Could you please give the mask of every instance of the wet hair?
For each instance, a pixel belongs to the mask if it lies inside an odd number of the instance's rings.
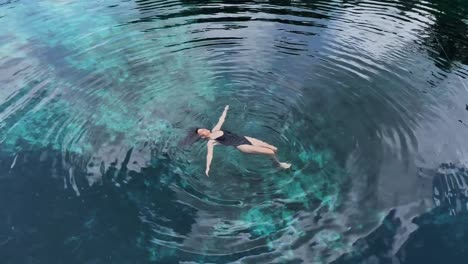
[[[192,145],[196,142],[200,140],[201,140],[201,138],[198,134],[199,127],[192,127],[194,128],[190,128],[187,130],[187,134],[184,139],[183,139],[179,142],[179,146],[184,147],[188,147]]]

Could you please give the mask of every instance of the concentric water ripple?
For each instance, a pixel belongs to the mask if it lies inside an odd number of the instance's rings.
[[[393,208],[403,226],[390,249],[395,256],[416,226],[410,220],[434,207],[432,196],[440,200],[440,193],[434,194],[432,178],[420,172],[435,170],[443,163],[466,164],[466,116],[468,64],[468,8],[463,1],[265,1],[128,1],[20,0],[0,2],[0,21],[4,26],[0,31],[0,134],[3,172],[0,176],[4,225],[0,235],[0,248],[8,249],[7,263],[22,263],[31,258],[40,262],[121,263],[329,263],[356,249],[356,242],[375,230]],[[264,157],[246,156],[231,148],[216,148],[210,178],[204,175],[206,146],[199,142],[188,148],[179,144],[191,127],[213,127],[226,104],[231,106],[224,128],[245,135],[259,138],[278,146],[280,158],[293,163],[293,170],[281,171]],[[5,204],[8,199],[17,201],[13,206]],[[64,225],[53,233],[54,225]]]

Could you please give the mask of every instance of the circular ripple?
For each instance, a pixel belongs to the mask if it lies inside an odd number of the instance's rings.
[[[384,211],[429,197],[417,181],[410,178],[416,166],[415,157],[427,155],[418,151],[428,145],[422,130],[437,131],[435,124],[450,114],[437,99],[452,100],[461,85],[448,83],[466,80],[466,66],[445,67],[454,57],[433,56],[434,50],[444,49],[436,34],[463,18],[463,14],[453,14],[453,20],[440,27],[440,6],[426,2],[376,1],[347,2],[329,1],[282,3],[259,2],[225,3],[221,1],[117,1],[110,3],[82,3],[77,1],[0,2],[0,21],[12,23],[10,28],[1,32],[0,82],[5,88],[0,95],[1,142],[4,150],[18,152],[24,144],[38,148],[50,147],[62,155],[69,173],[64,177],[78,196],[96,184],[106,182],[127,195],[125,200],[133,204],[146,231],[141,243],[153,261],[180,255],[182,259],[201,259],[224,262],[244,260],[253,263],[330,261],[351,250],[353,242],[367,234],[380,223]],[[279,147],[279,158],[293,163],[293,170],[281,171],[263,157],[242,155],[234,149],[216,147],[210,178],[204,175],[205,145],[199,142],[185,149],[178,144],[192,126],[212,128],[227,103],[230,108],[224,128],[264,140]],[[445,36],[466,42],[466,37],[449,30]],[[192,220],[184,223],[173,210]],[[85,184],[75,179],[83,171]]]

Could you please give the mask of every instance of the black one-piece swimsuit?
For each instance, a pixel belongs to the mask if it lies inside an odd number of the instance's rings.
[[[247,140],[244,136],[240,136],[234,133],[224,130],[222,130],[223,134],[223,135],[215,139],[217,142],[223,145],[227,146],[231,146],[236,147],[240,145],[252,145],[250,141]]]

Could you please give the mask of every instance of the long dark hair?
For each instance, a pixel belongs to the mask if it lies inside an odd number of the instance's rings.
[[[179,146],[184,147],[184,148],[189,147],[199,140],[201,140],[201,138],[198,134],[199,127],[193,127],[188,129],[187,130],[187,134],[184,139],[183,139],[179,142]]]

